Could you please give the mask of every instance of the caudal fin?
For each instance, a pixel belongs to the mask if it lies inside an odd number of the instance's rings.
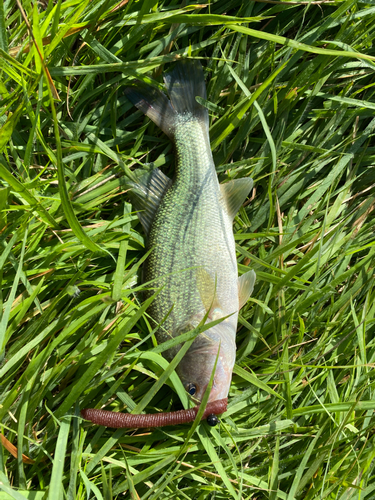
[[[132,104],[134,105],[153,121],[163,132],[172,139],[177,115],[175,110],[173,109],[169,100],[161,91],[150,86],[145,85],[141,82],[137,82],[137,84],[125,88],[125,94]]]
[[[165,84],[171,101],[159,90],[139,82],[136,84],[125,88],[125,93],[128,99],[157,125],[167,135],[173,139],[174,135],[174,131],[179,115],[183,115],[190,114],[192,118],[197,119],[204,123],[208,131],[208,113],[206,109],[195,100],[196,96],[206,99],[206,90],[202,66],[198,61],[192,60],[182,60],[177,62],[173,70],[164,75]]]
[[[203,122],[208,126],[208,110],[196,101],[196,96],[206,99],[206,89],[203,71],[202,67],[199,61],[186,59],[177,62],[173,70],[164,75],[164,81],[173,106],[177,113],[182,114],[190,113],[193,117]]]

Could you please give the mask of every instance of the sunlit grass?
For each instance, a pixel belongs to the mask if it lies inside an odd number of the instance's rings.
[[[123,2],[97,0],[21,3],[39,49],[35,48],[19,6],[8,0],[0,4],[0,314],[0,412],[4,447],[0,448],[0,498],[64,499],[110,498],[173,499],[370,499],[375,496],[374,459],[374,277],[375,250],[374,225],[375,34],[374,7],[371,2],[279,2],[217,1],[202,6],[143,0]],[[96,427],[80,420],[79,409],[87,406],[122,411],[166,411],[187,405],[186,393],[155,342],[141,292],[141,271],[145,253],[145,236],[128,197],[126,181],[141,164],[152,162],[172,177],[175,155],[169,139],[127,101],[122,88],[135,78],[162,87],[161,69],[179,57],[199,57],[207,80],[211,143],[220,181],[251,175],[255,189],[236,218],[234,226],[240,274],[254,268],[258,278],[253,295],[241,312],[237,340],[237,357],[227,412],[216,429],[201,423],[192,433],[189,425],[154,430],[126,431]],[[160,376],[171,374],[160,389]]]

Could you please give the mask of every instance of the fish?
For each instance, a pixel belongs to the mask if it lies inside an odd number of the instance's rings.
[[[207,109],[196,101],[197,97],[207,100],[203,70],[199,61],[187,59],[176,62],[173,70],[164,75],[164,81],[170,99],[161,91],[142,84],[127,87],[125,92],[128,99],[157,125],[174,143],[177,161],[174,178],[170,179],[157,168],[139,177],[139,185],[133,187],[133,202],[138,212],[138,216],[148,237],[148,247],[151,251],[145,263],[143,281],[161,289],[148,311],[155,324],[161,325],[156,334],[159,344],[193,329],[204,323],[225,318],[218,324],[199,334],[179,364],[176,370],[187,392],[197,400],[201,401],[209,382],[217,358],[217,365],[208,402],[226,398],[229,392],[236,353],[236,334],[239,309],[245,304],[252,293],[255,281],[255,273],[252,269],[238,278],[233,223],[234,217],[254,186],[251,178],[239,178],[220,185],[216,171],[210,146],[209,131],[209,117]],[[170,362],[181,348],[181,344],[163,353]],[[151,289],[146,295],[153,294]]]
[[[256,276],[253,269],[238,277],[233,224],[233,219],[252,189],[253,181],[249,178],[234,179],[220,185],[216,171],[210,146],[208,110],[195,99],[207,99],[203,68],[197,60],[185,59],[177,62],[172,70],[163,75],[169,98],[160,90],[138,82],[125,88],[127,98],[150,119],[173,141],[177,160],[173,180],[157,168],[141,168],[134,171],[136,178],[128,182],[130,197],[147,237],[149,254],[144,264],[143,280],[146,285],[146,299],[158,291],[148,310],[156,329],[156,336],[159,343],[175,338],[202,325],[208,326],[206,330],[198,334],[178,365],[176,370],[187,392],[198,403],[194,409],[160,414],[134,415],[91,409],[82,410],[83,417],[97,424],[113,427],[139,427],[173,425],[194,420],[214,370],[212,386],[203,416],[211,426],[218,423],[216,415],[225,412],[236,355],[236,334],[239,311],[253,292]],[[163,353],[167,360],[172,360],[181,347],[181,343]],[[210,327],[209,322],[221,320]]]

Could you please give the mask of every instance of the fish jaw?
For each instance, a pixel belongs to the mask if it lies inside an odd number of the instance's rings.
[[[195,340],[177,367],[177,372],[187,392],[199,401],[201,401],[208,386],[217,358],[216,368],[212,386],[209,397],[208,402],[219,400],[227,397],[231,383],[236,350],[235,341],[235,337],[236,329],[233,321],[226,323],[227,320],[224,321],[200,334]]]

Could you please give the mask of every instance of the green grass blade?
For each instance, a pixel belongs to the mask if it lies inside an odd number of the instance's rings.
[[[50,484],[49,487],[48,500],[61,500],[64,496],[64,491],[62,485],[62,481],[64,470],[64,464],[65,460],[70,427],[70,417],[60,421],[60,428],[56,444]]]
[[[320,54],[328,56],[338,56],[363,59],[371,61],[375,61],[375,56],[371,56],[366,54],[349,51],[340,51],[312,46],[289,39],[285,37],[259,31],[241,26],[233,25],[227,26],[234,31],[246,34],[255,38],[258,38],[280,44],[291,48],[316,54]]]

